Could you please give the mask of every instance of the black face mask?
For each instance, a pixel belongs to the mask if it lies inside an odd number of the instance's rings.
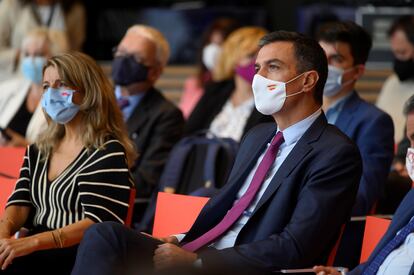
[[[126,56],[115,57],[112,63],[112,77],[116,85],[126,86],[134,83],[146,81],[148,76],[148,72],[149,68],[141,63],[138,63],[132,55],[124,55]]]
[[[406,61],[402,61],[397,59],[394,59],[394,70],[401,82],[409,79],[414,79],[414,60],[410,59]]]

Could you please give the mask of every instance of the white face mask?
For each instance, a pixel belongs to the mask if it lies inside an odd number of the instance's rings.
[[[204,47],[202,54],[202,59],[203,63],[209,71],[213,70],[219,55],[221,51],[221,47],[217,44],[215,43],[211,43]]]
[[[286,84],[295,80],[304,74],[304,73],[301,74],[286,82],[275,81],[264,77],[258,74],[255,75],[253,80],[252,87],[254,95],[255,105],[259,112],[265,115],[271,115],[281,110],[287,97],[290,97],[304,92],[302,91],[288,95],[286,95]]]
[[[331,65],[328,65],[328,75],[324,88],[324,96],[328,97],[332,97],[338,94],[343,86],[347,85],[352,82],[354,81],[354,79],[350,79],[350,80],[344,83],[342,83],[343,75],[348,72],[354,69],[354,67],[346,70],[341,69]]]
[[[408,148],[406,158],[406,168],[409,176],[414,182],[414,148]]]

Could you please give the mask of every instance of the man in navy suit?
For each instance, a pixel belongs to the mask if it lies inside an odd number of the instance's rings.
[[[355,89],[356,82],[363,75],[366,63],[372,43],[370,35],[361,27],[353,22],[336,22],[325,25],[321,28],[318,35],[319,42],[326,53],[328,61],[328,76],[324,91],[324,108],[328,122],[336,126],[357,144],[362,156],[363,166],[363,172],[352,214],[354,216],[361,216],[369,214],[384,191],[393,156],[394,140],[394,130],[392,120],[390,116],[373,105],[360,98]],[[363,232],[363,223],[347,223],[337,255],[335,264],[352,267],[358,265]]]
[[[261,113],[273,116],[276,122],[259,125],[247,133],[243,140],[227,183],[216,196],[212,197],[203,209],[190,230],[183,236],[172,236],[159,240],[137,233],[118,224],[106,223],[94,225],[85,235],[79,249],[73,274],[146,274],[162,270],[170,274],[177,268],[185,268],[189,274],[199,273],[208,274],[264,274],[284,268],[299,268],[325,261],[337,237],[342,225],[349,218],[362,171],[360,154],[355,144],[334,126],[328,124],[321,109],[323,89],[327,74],[327,61],[323,50],[315,40],[293,32],[278,31],[267,35],[261,39],[256,62],[256,74],[252,85],[256,107]]]
[[[410,274],[414,274],[414,233],[412,229],[406,237],[401,239],[400,244],[395,244],[393,250],[388,248],[398,235],[403,234],[404,229],[408,224],[414,220],[414,190],[411,190],[405,197],[396,211],[390,226],[385,234],[370,256],[367,262],[360,265],[347,274],[350,275],[368,274],[387,275],[392,275],[396,274],[401,275]],[[411,179],[414,181],[414,118],[414,95],[407,101],[404,112],[407,117],[407,136],[410,141],[411,147],[407,153],[407,161],[406,165]],[[315,272],[322,275],[323,274],[339,275],[335,268],[319,266],[314,268]],[[368,269],[369,266],[378,268],[371,270]],[[383,254],[386,249],[390,250],[389,253]],[[374,263],[378,261],[376,265]]]
[[[381,195],[388,175],[393,156],[394,140],[394,129],[391,117],[386,113],[361,98],[355,90],[356,81],[361,78],[365,70],[365,66],[372,44],[370,35],[361,27],[353,22],[335,22],[322,27],[318,36],[319,43],[326,53],[328,60],[328,77],[325,86],[323,107],[326,112],[328,123],[335,125],[358,145],[363,161],[363,173],[352,215],[357,216],[368,214]]]

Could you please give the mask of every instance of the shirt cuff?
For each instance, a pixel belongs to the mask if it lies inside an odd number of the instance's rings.
[[[176,237],[179,243],[183,240],[186,235],[187,234],[174,234],[176,235],[171,235],[175,237]]]

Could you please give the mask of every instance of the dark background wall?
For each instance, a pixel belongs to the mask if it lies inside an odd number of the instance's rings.
[[[413,0],[364,0],[360,1],[354,0],[328,0],[322,1],[300,0],[256,0],[252,1],[244,0],[239,1],[233,0],[180,1],[176,0],[119,0],[115,1],[85,0],[84,3],[88,13],[87,39],[84,45],[84,50],[98,60],[110,60],[112,56],[112,48],[116,46],[129,26],[139,23],[151,25],[161,30],[171,44],[172,52],[170,63],[177,64],[189,64],[194,62],[197,51],[200,45],[201,35],[206,26],[216,18],[225,16],[235,18],[245,25],[256,25],[266,27],[269,31],[281,29],[298,31],[312,35],[318,25],[322,22],[337,19],[347,19],[354,20],[357,7],[369,5],[374,6],[413,7]]]

